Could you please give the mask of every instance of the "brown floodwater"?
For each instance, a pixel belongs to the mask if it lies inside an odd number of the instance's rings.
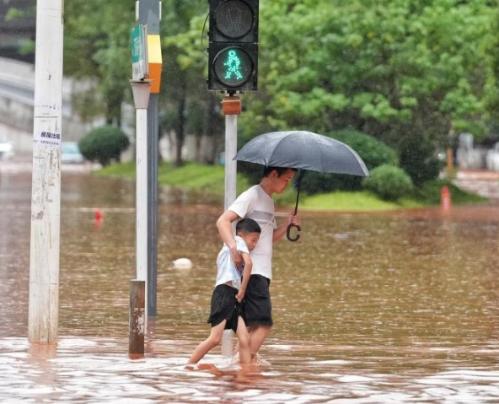
[[[302,213],[302,237],[298,243],[283,241],[275,246],[274,277],[271,286],[275,326],[261,353],[269,365],[247,372],[240,371],[217,349],[203,360],[217,366],[209,371],[186,371],[183,366],[195,345],[208,334],[209,301],[216,271],[214,263],[220,244],[214,224],[222,203],[204,195],[161,189],[158,253],[158,316],[149,325],[145,359],[133,361],[128,358],[128,303],[129,281],[134,277],[134,183],[70,172],[63,173],[62,196],[59,342],[56,347],[30,345],[27,340],[27,326],[31,177],[28,172],[0,172],[0,401],[11,402],[185,402],[348,402],[499,402],[499,204],[452,208],[447,214],[436,208],[372,214]],[[172,269],[172,260],[188,256],[194,264],[191,270]],[[93,221],[96,207],[105,214],[100,226]]]

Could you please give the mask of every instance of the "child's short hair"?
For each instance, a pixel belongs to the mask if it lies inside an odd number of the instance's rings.
[[[261,228],[258,223],[254,220],[249,218],[244,218],[237,222],[236,227],[236,234],[239,234],[240,232],[251,233],[255,232],[257,233],[261,233]]]

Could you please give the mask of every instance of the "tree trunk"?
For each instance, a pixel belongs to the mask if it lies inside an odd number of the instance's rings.
[[[204,157],[202,154],[201,146],[202,144],[202,135],[196,135],[195,152],[195,161],[199,163],[204,163]]]
[[[186,106],[185,91],[179,101],[177,110],[178,118],[178,124],[176,130],[176,149],[174,165],[177,167],[181,166],[183,164],[182,155],[182,150],[184,142],[185,136],[184,130],[185,126],[185,104]]]
[[[163,161],[163,157],[161,153],[160,146],[160,141],[163,136],[163,132],[161,122],[159,122],[158,127],[158,135],[157,139],[158,145],[157,144],[158,160],[158,164],[160,165]]]
[[[208,96],[206,112],[204,117],[203,134],[206,138],[208,140],[212,143],[212,147],[209,148],[210,154],[202,154],[202,159],[204,163],[212,164],[215,163],[217,151],[215,146],[217,125],[216,124],[218,117],[218,113],[216,112],[216,108],[217,98],[210,93]]]

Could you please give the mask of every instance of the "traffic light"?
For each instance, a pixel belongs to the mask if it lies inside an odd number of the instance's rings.
[[[209,60],[208,89],[213,90],[222,90],[231,93],[238,91],[257,91],[258,55],[258,24],[259,0],[209,0],[209,16],[210,20],[209,39]]]

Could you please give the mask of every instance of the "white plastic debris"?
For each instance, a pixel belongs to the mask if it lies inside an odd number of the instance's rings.
[[[187,258],[178,258],[172,262],[173,268],[174,269],[191,269],[193,265],[191,260]]]

